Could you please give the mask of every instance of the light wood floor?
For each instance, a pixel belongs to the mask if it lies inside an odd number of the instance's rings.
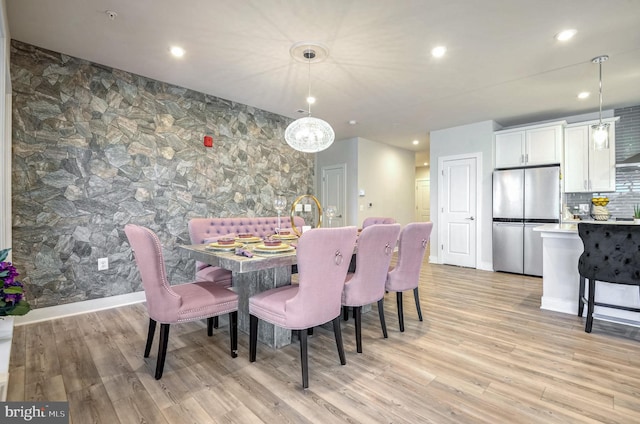
[[[239,356],[233,360],[228,353],[228,331],[223,326],[208,339],[204,322],[173,325],[163,380],[153,380],[157,339],[150,358],[142,358],[148,320],[144,304],[140,304],[15,328],[8,400],[70,401],[71,418],[74,424],[97,423],[375,423],[588,423],[592,422],[625,423],[640,422],[640,336],[635,328],[596,321],[591,335],[584,332],[583,318],[540,310],[541,279],[480,271],[424,263],[420,292],[425,322],[418,322],[412,296],[405,296],[406,332],[398,332],[394,293],[386,296],[388,339],[382,339],[376,310],[363,316],[363,354],[356,354],[353,321],[342,324],[348,365],[340,367],[332,332],[320,328],[310,339],[310,388],[302,391],[298,344],[275,351],[259,344],[257,363],[248,362],[248,337],[240,333]]]

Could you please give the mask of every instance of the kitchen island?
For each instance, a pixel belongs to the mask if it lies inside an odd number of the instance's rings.
[[[577,314],[578,310],[579,277],[578,268],[578,260],[583,251],[583,245],[577,231],[577,223],[564,223],[562,224],[548,224],[537,227],[533,230],[540,232],[543,240],[543,295],[541,301],[541,309],[573,314]],[[596,301],[622,305],[640,307],[640,295],[638,286],[631,286],[597,282]],[[631,325],[640,326],[640,313],[596,306],[594,312],[594,318],[604,320],[620,322]]]

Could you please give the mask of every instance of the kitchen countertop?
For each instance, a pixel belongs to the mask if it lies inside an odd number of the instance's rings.
[[[603,224],[628,225],[640,225],[635,223],[632,221],[598,221],[595,220],[591,221],[571,221],[565,222],[558,224],[544,224],[540,226],[533,228],[533,231],[541,232],[562,233],[573,233],[577,234],[577,224],[581,222],[586,222],[590,223]]]
[[[546,224],[533,228],[533,231],[542,232],[565,233],[577,233],[577,222],[570,222],[572,223],[550,224]]]

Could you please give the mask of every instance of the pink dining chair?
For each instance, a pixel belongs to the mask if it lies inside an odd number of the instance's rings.
[[[384,305],[385,285],[391,260],[401,228],[400,224],[374,224],[363,229],[358,238],[355,273],[349,273],[346,277],[342,295],[342,307],[347,308],[352,307],[355,320],[356,346],[358,353],[362,353],[361,326],[361,314],[362,306],[377,302],[380,322],[384,338],[388,338],[384,316]]]
[[[318,228],[304,232],[298,241],[297,250],[299,284],[280,287],[257,294],[249,298],[250,328],[250,362],[256,362],[258,321],[262,320],[281,327],[295,331],[299,334],[303,389],[309,386],[307,348],[307,331],[332,320],[336,343],[341,364],[346,365],[340,326],[341,295],[349,261],[355,245],[357,231],[356,227],[341,227],[339,228]]]
[[[202,282],[212,282],[223,288],[230,288],[232,285],[232,272],[221,267],[213,266],[196,260],[196,265],[195,281]],[[188,223],[188,229],[192,245],[193,244],[200,244],[202,240],[198,239],[198,235],[195,228],[194,220],[190,220]],[[219,237],[234,237],[236,234],[231,233],[229,234],[223,234],[206,239],[203,241],[206,243],[216,242]],[[218,316],[213,317],[213,328],[218,328],[219,324]],[[201,220],[201,218],[196,218],[196,220]]]
[[[210,337],[213,332],[213,317],[229,313],[231,352],[231,357],[237,357],[237,323],[238,295],[232,291],[218,286],[212,282],[195,282],[171,286],[168,282],[161,244],[156,234],[147,228],[131,224],[127,224],[124,229],[130,244],[141,276],[146,298],[146,304],[150,319],[144,357],[149,357],[157,322],[161,323],[159,347],[155,375],[156,380],[162,377],[167,348],[170,324],[174,324],[207,318],[207,330]]]
[[[433,226],[433,222],[418,222],[407,224],[400,233],[397,263],[395,267],[390,268],[385,287],[387,291],[396,292],[397,300],[397,306],[400,331],[404,333],[403,301],[402,292],[413,289],[418,316],[420,321],[423,321],[420,304],[418,290],[420,271],[427,246]]]

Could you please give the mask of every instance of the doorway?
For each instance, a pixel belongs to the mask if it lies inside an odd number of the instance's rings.
[[[431,220],[430,215],[430,179],[417,179],[416,182],[416,215],[415,219],[419,222],[427,222]]]
[[[321,171],[322,179],[322,207],[325,208],[330,205],[336,207],[336,212],[330,223],[326,216],[323,218],[323,227],[343,227],[347,221],[346,206],[346,163],[341,164],[331,165],[322,167]]]
[[[439,159],[439,181],[438,185],[439,221],[439,251],[440,263],[473,268],[477,267],[478,195],[480,191],[478,184],[481,180],[478,176],[478,169],[480,161],[478,154],[469,155],[444,157]]]

